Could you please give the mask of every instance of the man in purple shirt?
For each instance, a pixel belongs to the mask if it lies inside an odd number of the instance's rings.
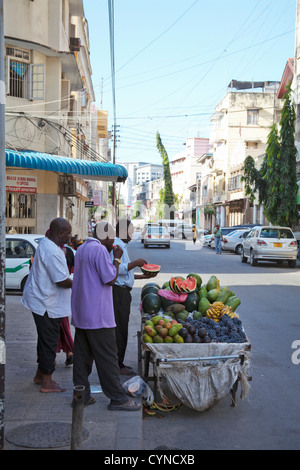
[[[122,410],[135,411],[139,409],[140,405],[129,399],[120,382],[115,332],[115,325],[112,291],[112,287],[117,279],[122,249],[118,246],[113,246],[115,235],[113,227],[105,221],[101,221],[94,229],[94,238],[89,239],[79,247],[76,253],[71,301],[72,315],[72,323],[75,327],[74,350],[73,377],[74,385],[85,385],[85,405],[96,402],[90,394],[90,386],[88,378],[92,370],[93,360],[95,361],[99,379],[103,392],[110,399],[109,410]],[[109,253],[113,250],[114,258],[112,263]]]

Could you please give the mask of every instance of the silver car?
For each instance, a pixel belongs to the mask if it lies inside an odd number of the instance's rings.
[[[297,240],[291,229],[287,227],[273,226],[261,226],[253,228],[243,242],[241,252],[241,261],[246,264],[248,257],[252,266],[256,266],[258,261],[273,261],[278,262],[287,261],[290,268],[295,268],[298,254]]]
[[[158,227],[150,226],[147,231],[144,237],[144,247],[147,248],[154,245],[163,246],[170,248],[170,235],[166,228],[164,227]]]
[[[242,230],[235,230],[231,232],[225,236],[223,236],[222,245],[222,250],[235,252],[236,254],[240,254],[241,252],[242,244],[245,237],[249,234],[249,230],[245,229],[240,229]]]
[[[141,232],[141,243],[144,243],[144,238],[147,231],[149,227],[153,226],[154,227],[159,227],[159,225],[155,223],[146,223],[143,228]]]

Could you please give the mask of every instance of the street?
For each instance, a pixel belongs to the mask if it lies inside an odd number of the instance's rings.
[[[184,406],[175,411],[162,413],[143,419],[144,450],[152,450],[158,448],[188,450],[223,449],[227,450],[300,449],[300,414],[299,405],[300,383],[300,368],[299,359],[292,363],[292,356],[299,358],[292,346],[293,341],[300,340],[300,320],[299,316],[300,294],[300,264],[298,260],[296,269],[290,269],[287,264],[261,263],[256,267],[241,263],[239,256],[229,253],[216,254],[213,249],[205,247],[198,250],[191,249],[193,242],[171,241],[171,249],[157,248],[144,249],[140,241],[132,241],[129,246],[131,259],[143,257],[148,263],[161,264],[161,271],[155,280],[161,285],[173,275],[186,275],[191,272],[201,274],[204,284],[213,273],[220,279],[221,284],[231,286],[242,302],[238,310],[251,345],[251,373],[250,392],[245,400],[240,400],[238,390],[236,407],[230,407],[231,399],[226,397],[208,411],[198,413]],[[133,309],[139,306],[140,287],[144,285],[144,281],[136,281],[133,293]]]

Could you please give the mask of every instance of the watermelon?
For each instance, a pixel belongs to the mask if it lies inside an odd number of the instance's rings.
[[[185,307],[188,312],[193,312],[191,311],[197,310],[199,301],[199,297],[196,291],[191,293],[189,293],[187,299],[183,303]]]
[[[143,297],[142,302],[142,308],[144,313],[148,313],[149,314],[154,315],[160,310],[161,306],[161,300],[159,295],[155,293],[148,293]]]
[[[157,294],[159,290],[160,289],[156,286],[148,286],[143,289],[142,288],[141,297],[142,300],[144,296],[150,293],[154,293]]]
[[[140,268],[141,270],[144,274],[153,273],[158,273],[160,271],[161,267],[159,265],[149,264],[145,264]]]
[[[153,282],[149,282],[145,284],[142,288],[141,292],[143,292],[146,288],[154,286],[155,287],[156,287],[159,291],[160,287],[157,283]]]

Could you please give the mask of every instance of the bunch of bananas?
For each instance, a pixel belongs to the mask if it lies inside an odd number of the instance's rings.
[[[213,319],[215,322],[219,322],[221,318],[224,314],[227,314],[230,318],[237,317],[239,316],[233,312],[231,307],[225,305],[221,302],[214,302],[206,312],[206,316]]]
[[[213,302],[215,303],[211,304],[210,308],[206,310],[206,316],[213,319],[215,322],[219,322],[224,313],[222,313],[223,310],[225,306],[224,305],[222,302]]]
[[[225,304],[221,312],[223,316],[225,314],[226,314],[231,318],[238,317],[238,315],[232,311],[232,308],[226,305]]]

